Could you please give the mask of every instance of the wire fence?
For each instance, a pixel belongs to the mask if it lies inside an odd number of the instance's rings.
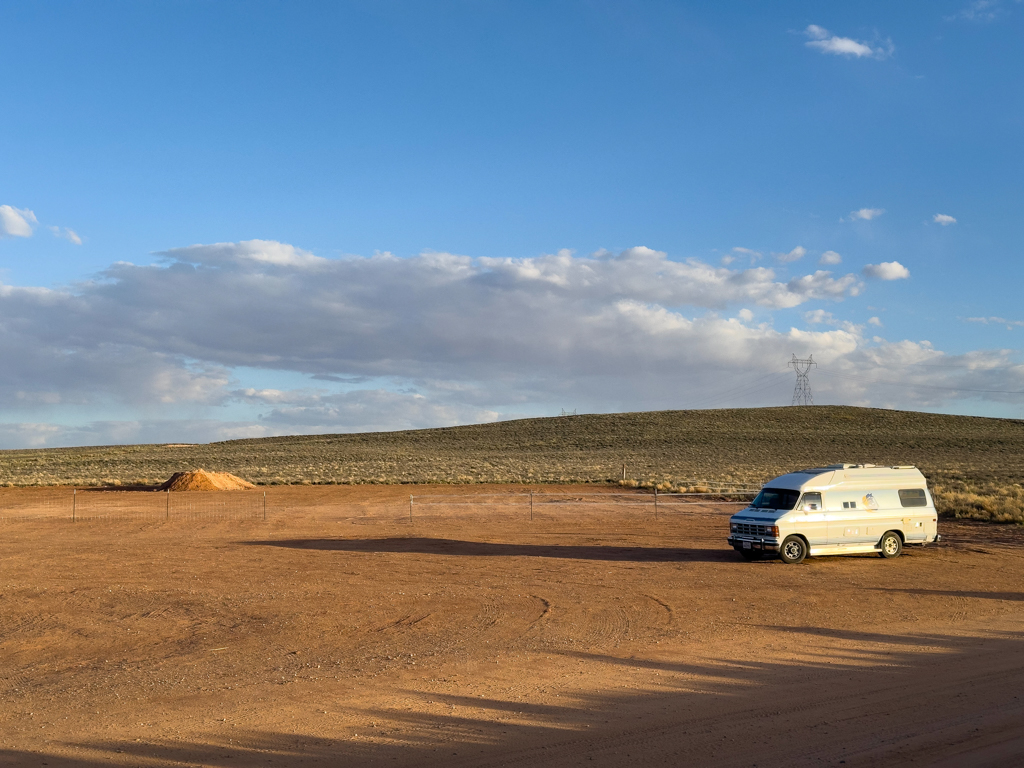
[[[741,488],[737,487],[725,492],[705,492],[667,493],[658,491],[625,493],[515,492],[492,494],[410,494],[408,504],[408,517],[413,520],[416,516],[451,516],[476,511],[496,512],[500,510],[513,514],[528,515],[531,520],[555,515],[564,510],[597,512],[624,511],[657,517],[697,511],[707,512],[709,507],[722,509],[722,514],[729,514],[739,505],[756,495],[760,489]]]
[[[60,489],[0,490],[0,523],[43,521],[70,523],[83,523],[105,521],[177,521],[267,519],[266,491],[205,492],[201,491],[172,492]]]
[[[513,491],[502,493],[439,493],[409,494],[407,502],[393,496],[375,501],[322,500],[313,504],[321,519],[348,519],[358,517],[384,517],[410,520],[426,517],[510,517],[520,519],[555,519],[568,513],[621,514],[658,518],[684,514],[730,513],[754,496],[760,489],[736,487],[685,493],[638,489],[627,492]],[[191,491],[168,492],[92,489],[0,489],[0,524],[36,521],[63,523],[85,523],[107,521],[171,521],[266,520],[268,513],[267,494],[265,490],[218,492]],[[306,508],[308,504],[292,501],[285,507]]]

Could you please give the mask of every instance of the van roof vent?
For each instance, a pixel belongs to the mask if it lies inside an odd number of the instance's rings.
[[[825,467],[826,470],[843,470],[857,468],[873,468],[877,466],[873,464],[858,464],[843,463],[839,464],[835,464]]]

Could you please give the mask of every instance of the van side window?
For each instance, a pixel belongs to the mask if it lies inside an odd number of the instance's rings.
[[[857,507],[857,503],[854,501],[846,501],[848,502],[843,502],[843,508],[846,509],[852,509]]]
[[[800,507],[804,508],[809,506],[811,509],[818,510],[822,509],[822,497],[820,493],[816,492],[808,492],[803,495],[800,501]]]
[[[922,489],[900,489],[898,492],[902,507],[922,507],[927,506],[926,492]]]

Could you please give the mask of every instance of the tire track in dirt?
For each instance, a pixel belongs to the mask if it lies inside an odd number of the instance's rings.
[[[551,601],[539,595],[530,594],[529,597],[538,601],[541,605],[541,611],[527,626],[520,637],[524,638],[533,633],[540,630],[544,625],[551,618],[553,610],[553,605]]]
[[[354,530],[355,544],[332,548],[339,526],[282,516],[264,528],[215,524],[199,528],[77,528],[75,545],[55,555],[47,533],[20,532],[16,547],[6,541],[0,595],[0,678],[16,695],[0,695],[0,721],[18,725],[5,733],[14,755],[48,754],[52,723],[31,723],[24,712],[70,718],[67,760],[97,758],[130,761],[131,746],[153,736],[148,724],[159,721],[198,754],[204,741],[221,736],[225,712],[245,710],[255,732],[280,736],[280,741],[250,741],[247,764],[345,761],[370,765],[594,765],[762,762],[764,748],[834,764],[842,748],[861,749],[879,734],[889,750],[902,731],[922,741],[947,739],[969,746],[957,733],[981,727],[1008,687],[1024,688],[1018,641],[1004,643],[1002,663],[972,652],[974,639],[951,639],[950,624],[966,636],[1014,621],[1024,607],[1019,553],[979,537],[963,549],[929,548],[892,562],[852,558],[807,561],[803,566],[748,565],[722,557],[721,520],[570,517],[553,523],[464,518]],[[295,747],[311,730],[334,742],[330,748]],[[30,607],[6,609],[23,596]]]
[[[806,674],[795,685],[755,687],[748,695],[709,701],[714,712],[702,715],[688,710],[684,717],[660,715],[638,716],[634,710],[629,722],[604,732],[578,731],[578,736],[514,750],[494,759],[455,761],[451,764],[499,768],[524,765],[576,765],[582,757],[607,765],[621,764],[623,757],[642,755],[652,758],[651,747],[659,744],[659,755],[671,755],[673,745],[687,744],[696,739],[712,746],[701,752],[700,765],[737,765],[736,740],[760,745],[763,754],[753,760],[760,765],[816,765],[836,762],[836,754],[842,754],[847,764],[885,762],[909,745],[928,753],[933,761],[941,752],[933,747],[945,737],[980,738],[969,725],[983,725],[994,717],[1001,721],[1024,709],[1024,700],[1007,709],[1005,703],[990,700],[989,691],[999,691],[1008,698],[1007,680],[1024,681],[1024,665],[992,656],[982,665],[1000,667],[979,675],[966,671],[945,681],[901,668],[895,681],[880,679],[870,665],[838,670],[821,667]],[[945,713],[936,718],[917,704],[926,699],[947,706],[969,682],[977,697],[987,701],[985,710]],[[905,720],[878,728],[872,725],[878,712],[919,712],[920,722],[909,727]],[[1019,731],[996,740],[996,751],[1007,744],[1010,751],[1022,747]],[[789,733],[798,729],[805,734],[794,754]],[[858,748],[866,733],[873,733],[870,748]],[[752,698],[762,700],[754,706],[741,706]],[[846,688],[838,684],[843,677],[848,678]]]
[[[666,602],[650,594],[644,593],[642,596],[654,602],[663,608],[666,614],[666,620],[665,625],[670,626],[675,622],[675,613],[671,606]]]

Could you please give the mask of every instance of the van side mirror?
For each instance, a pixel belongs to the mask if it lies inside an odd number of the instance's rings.
[[[818,504],[814,503],[808,503],[803,506],[803,511],[807,512],[814,511],[818,511]]]

